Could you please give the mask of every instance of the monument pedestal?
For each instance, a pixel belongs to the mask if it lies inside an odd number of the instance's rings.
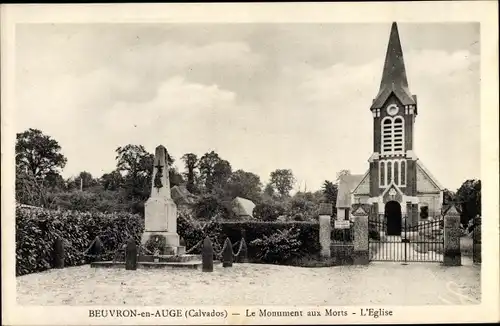
[[[145,245],[151,238],[154,242],[157,236],[164,239],[164,248],[160,249],[161,254],[173,254],[171,255],[181,254],[186,251],[184,247],[180,248],[180,240],[176,230],[177,208],[173,200],[169,198],[161,197],[150,197],[145,204],[145,230],[141,239],[141,244]]]

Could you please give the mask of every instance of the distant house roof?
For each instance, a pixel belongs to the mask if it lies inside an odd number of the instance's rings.
[[[256,205],[250,200],[245,198],[240,197],[236,197],[233,201],[234,212],[238,215],[241,216],[248,216],[253,217],[253,209],[254,209]]]
[[[336,207],[341,208],[351,208],[351,193],[358,185],[362,180],[365,174],[357,174],[355,175],[351,174],[342,175],[339,179],[338,186],[338,191],[337,198]]]
[[[187,205],[194,204],[195,202],[196,196],[191,193],[187,190],[185,186],[179,186],[177,185],[171,188],[171,194],[172,198],[177,205]]]

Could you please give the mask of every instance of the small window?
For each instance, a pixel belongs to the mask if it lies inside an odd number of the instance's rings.
[[[400,184],[403,185],[405,185],[406,179],[406,163],[405,161],[401,161],[400,165],[401,173],[401,180]]]
[[[380,184],[381,186],[385,186],[385,164],[384,162],[380,162]]]
[[[399,163],[400,162],[396,161],[394,163],[394,183],[398,185],[399,185]]]
[[[387,182],[388,186],[392,181],[393,179],[392,170],[392,162],[387,162]]]

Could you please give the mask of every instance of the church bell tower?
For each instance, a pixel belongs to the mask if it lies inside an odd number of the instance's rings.
[[[382,206],[389,202],[399,202],[404,213],[410,213],[418,202],[416,184],[416,164],[417,158],[414,153],[414,125],[417,114],[417,97],[411,94],[407,79],[402,48],[397,25],[394,21],[391,28],[380,86],[377,96],[374,98],[370,109],[373,116],[373,153],[369,160],[370,164],[370,202],[378,204],[379,213],[384,211]]]

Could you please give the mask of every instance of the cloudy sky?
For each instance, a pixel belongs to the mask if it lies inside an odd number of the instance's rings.
[[[16,31],[16,132],[36,127],[58,141],[69,161],[63,173],[66,178],[85,170],[97,177],[115,168],[115,148],[131,143],[144,145],[151,152],[162,143],[177,160],[176,164],[183,170],[180,158],[184,153],[193,152],[200,156],[213,149],[231,163],[234,170],[241,169],[257,173],[265,184],[270,172],[278,168],[292,168],[300,187],[317,190],[325,179],[334,180],[339,169],[350,169],[352,173],[365,173],[372,150],[372,117],[369,107],[378,90],[390,28],[388,24],[91,24],[74,24],[18,25]],[[479,88],[479,24],[398,24],[411,92],[419,97],[419,114],[416,121],[415,150],[421,161],[445,187],[456,189],[465,179],[480,177]]]

